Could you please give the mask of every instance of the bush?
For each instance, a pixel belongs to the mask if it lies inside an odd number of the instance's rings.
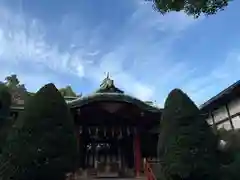
[[[224,140],[226,142],[225,146],[221,149],[224,158],[221,159],[222,169],[221,168],[222,176],[221,180],[238,180],[240,176],[240,170],[239,172],[240,164],[240,131],[238,130],[231,130],[219,129],[218,132],[220,139]]]
[[[178,89],[174,89],[168,96],[166,100],[162,118],[161,127],[162,131],[160,132],[158,146],[158,154],[165,172],[170,178],[174,180],[179,179],[200,180],[205,179],[218,180],[218,169],[217,154],[218,156],[217,148],[218,144],[217,137],[215,136],[205,120],[200,114],[199,110],[192,100],[184,93]]]
[[[53,84],[47,84],[39,90],[33,98],[27,103],[24,111],[16,122],[11,133],[7,139],[7,146],[3,148],[3,153],[1,158],[0,177],[5,180],[13,179],[22,180],[30,179],[35,180],[56,179],[60,180],[65,178],[65,173],[72,171],[76,167],[77,147],[77,142],[76,135],[74,132],[74,124],[69,110],[63,98],[56,88]],[[9,164],[4,168],[4,163]]]
[[[9,117],[10,113],[11,99],[11,93],[10,95],[9,90],[4,84],[0,83],[0,154],[2,149],[2,148],[4,144],[8,133],[11,127],[12,123],[11,119]]]
[[[9,116],[11,103],[11,93],[10,95],[9,90],[4,84],[0,83],[0,120],[2,120]]]

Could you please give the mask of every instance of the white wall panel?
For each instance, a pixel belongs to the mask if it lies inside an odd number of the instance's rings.
[[[214,117],[215,123],[217,123],[229,117],[228,116],[227,110],[225,106],[223,106],[211,113],[215,116]],[[240,98],[236,98],[236,99],[231,101],[228,105],[228,106],[230,113],[231,116],[236,114],[239,113],[240,113]],[[240,128],[240,116],[235,116],[237,117],[232,118],[232,121],[235,129]],[[217,126],[218,129],[222,127],[224,127],[226,129],[231,129],[231,126],[230,121],[226,121],[228,122],[221,123],[221,124]],[[211,116],[207,116],[209,117],[205,120],[210,124],[212,124],[212,120]]]
[[[229,110],[231,115],[233,115],[240,112],[240,98],[238,98],[232,101],[228,104]]]
[[[239,116],[235,116],[237,117],[232,118],[233,125],[235,129],[239,129],[240,127],[240,117]]]
[[[231,126],[230,121],[227,121],[222,123],[218,125],[217,124],[217,129],[223,128],[227,130],[231,130],[232,129]]]
[[[223,106],[213,112],[215,123],[219,122],[219,121],[223,120],[228,117],[226,108],[227,107]]]

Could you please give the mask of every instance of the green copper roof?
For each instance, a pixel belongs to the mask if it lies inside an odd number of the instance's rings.
[[[70,108],[79,107],[86,105],[93,102],[109,101],[114,102],[124,102],[134,104],[144,111],[156,112],[157,113],[161,112],[161,109],[154,106],[152,106],[138,99],[128,95],[121,93],[116,93],[110,92],[112,93],[95,93],[91,95],[82,97],[78,99],[68,102],[68,104]]]
[[[107,76],[102,82],[99,89],[94,93],[90,95],[81,97],[75,100],[69,101],[68,104],[70,108],[79,107],[86,105],[93,102],[109,101],[114,102],[124,102],[136,105],[137,106],[141,109],[145,111],[149,111],[158,113],[162,110],[160,108],[156,107],[131,96],[124,94],[124,91],[120,90],[119,88],[115,87],[114,82],[113,80],[109,78],[109,74],[108,72]]]

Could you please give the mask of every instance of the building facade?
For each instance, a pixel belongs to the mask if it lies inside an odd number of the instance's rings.
[[[237,81],[237,82],[227,88],[212,98],[202,105],[201,104],[200,108],[204,114],[205,112],[207,118],[206,119],[209,124],[215,129],[217,130],[218,129],[223,128],[227,130],[235,129],[239,129],[240,127],[240,81]]]
[[[91,94],[69,102],[68,105],[72,112],[75,122],[76,130],[79,135],[79,142],[80,156],[79,160],[81,169],[86,173],[100,177],[113,176],[139,176],[143,171],[143,158],[156,158],[157,154],[156,149],[157,151],[158,132],[154,131],[155,128],[159,126],[162,110],[140,100],[126,94],[115,86],[113,81],[108,77],[103,80],[103,81],[98,90]]]

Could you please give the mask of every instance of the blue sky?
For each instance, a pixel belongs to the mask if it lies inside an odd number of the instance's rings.
[[[70,84],[77,93],[89,94],[97,89],[106,72],[110,72],[110,76],[115,80],[115,84],[129,94],[144,100],[151,100],[162,106],[167,95],[173,88],[180,88],[188,94],[199,105],[239,79],[240,57],[240,22],[239,1],[233,1],[227,9],[211,17],[203,17],[197,20],[187,16],[183,13],[170,13],[164,16],[154,11],[151,3],[147,3],[142,0],[48,0],[0,0],[0,79],[4,80],[5,76],[13,73],[18,75],[21,82],[31,91],[36,91],[44,84],[52,82],[58,87],[63,87]]]

